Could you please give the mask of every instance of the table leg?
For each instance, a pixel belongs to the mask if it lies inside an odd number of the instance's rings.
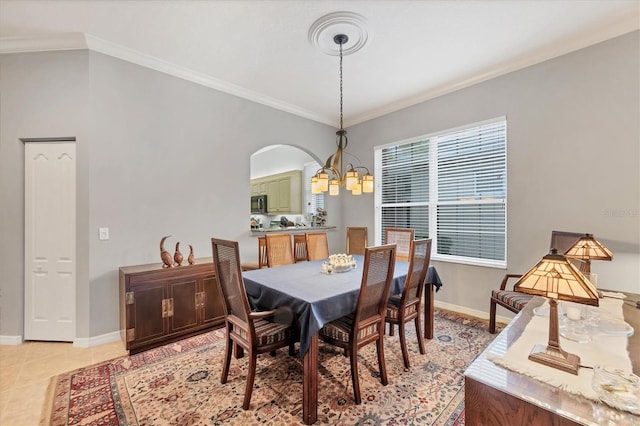
[[[427,339],[433,339],[434,333],[434,284],[427,283],[425,287],[424,319],[424,337]]]
[[[316,333],[310,337],[309,348],[304,357],[303,362],[304,366],[303,377],[303,420],[305,424],[309,425],[317,422],[317,400],[318,378],[317,374],[318,360],[318,334]]]

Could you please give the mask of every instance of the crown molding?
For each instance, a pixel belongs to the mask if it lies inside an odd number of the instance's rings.
[[[219,79],[214,78],[123,46],[99,38],[87,33],[64,33],[55,35],[22,37],[0,38],[0,54],[36,52],[63,50],[75,50],[86,49],[110,56],[151,69],[210,88],[298,116],[317,122],[333,126],[336,118],[322,116],[287,103],[258,93]]]
[[[337,127],[335,117],[323,116],[267,96],[177,65],[99,38],[86,33],[61,33],[53,35],[0,38],[0,54],[89,49],[207,87],[326,125]],[[562,43],[554,45],[506,64],[489,69],[484,73],[450,83],[407,99],[384,106],[344,120],[344,126],[348,127],[398,111],[435,98],[545,61],[640,29],[640,23],[631,17],[618,23]]]
[[[10,37],[0,38],[0,54],[16,53],[35,52],[65,50],[72,50],[87,49],[87,45],[84,33],[60,33],[53,35],[43,35],[19,37]]]
[[[633,16],[619,22],[615,25],[605,27],[598,31],[593,31],[576,38],[568,40],[563,43],[553,45],[505,64],[495,66],[484,73],[478,74],[465,79],[461,79],[419,94],[413,97],[381,107],[371,111],[356,115],[345,121],[345,127],[356,125],[430,100],[483,82],[513,72],[529,67],[614,38],[640,29],[640,23]]]

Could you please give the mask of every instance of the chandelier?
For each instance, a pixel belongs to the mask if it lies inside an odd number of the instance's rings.
[[[365,166],[355,166],[349,162],[346,169],[343,167],[343,157],[348,143],[347,132],[343,127],[343,74],[342,70],[343,56],[343,45],[349,41],[348,35],[342,34],[336,34],[333,39],[335,43],[339,45],[340,104],[340,128],[336,133],[336,137],[337,151],[327,159],[325,164],[311,179],[311,193],[318,194],[328,191],[330,195],[339,195],[339,187],[344,187],[351,192],[352,195],[359,195],[363,192],[372,194],[374,185],[373,176]],[[360,178],[358,170],[362,170],[366,171]]]

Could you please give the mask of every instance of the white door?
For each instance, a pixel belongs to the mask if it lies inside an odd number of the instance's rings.
[[[75,338],[76,235],[76,147],[74,142],[46,142],[25,142],[25,327],[24,336],[26,340],[71,341]]]

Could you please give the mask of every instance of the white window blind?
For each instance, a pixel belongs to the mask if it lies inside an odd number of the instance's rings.
[[[437,146],[438,188],[438,203],[437,207],[438,225],[438,254],[462,257],[481,260],[505,262],[506,200],[506,122],[500,121],[435,137],[434,141]]]
[[[401,227],[414,228],[416,237],[433,239],[432,256],[437,259],[493,266],[506,266],[506,120],[502,119],[391,145],[376,149],[376,167],[380,174],[380,189],[376,197],[378,236],[382,239],[386,227]]]
[[[318,208],[324,209],[324,194],[312,194],[311,189],[311,179],[321,167],[317,162],[313,162],[304,164],[303,182],[304,186],[304,202],[303,215],[308,219],[310,214],[315,214]]]
[[[381,185],[382,213],[381,234],[384,235],[384,229],[396,227],[405,228],[415,228],[415,238],[427,238],[429,234],[429,150],[428,141],[418,141],[411,143],[389,147],[382,150],[381,157]]]

